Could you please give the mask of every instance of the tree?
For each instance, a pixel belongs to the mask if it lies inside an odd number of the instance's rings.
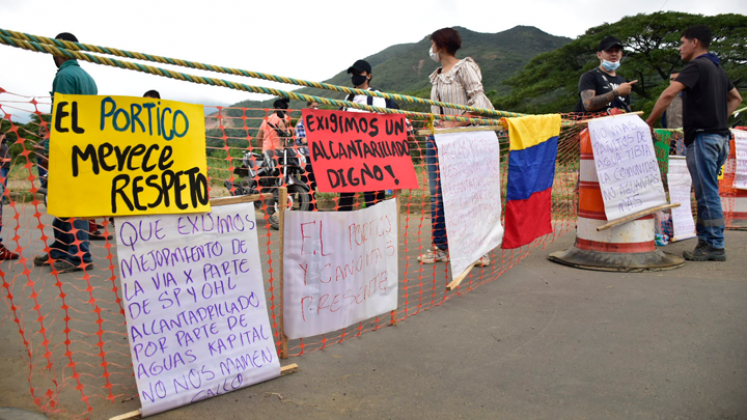
[[[499,109],[531,113],[572,112],[578,100],[578,80],[583,73],[599,65],[596,55],[596,48],[603,37],[610,35],[620,38],[624,45],[624,56],[619,73],[629,80],[638,80],[633,89],[633,108],[637,110],[650,111],[659,95],[668,84],[670,71],[683,68],[686,63],[681,61],[678,50],[682,31],[692,25],[705,24],[713,30],[714,38],[710,50],[720,57],[723,67],[736,87],[741,90],[747,89],[747,48],[744,41],[747,37],[747,16],[735,14],[725,14],[714,16],[706,16],[675,12],[659,12],[626,17],[615,23],[602,25],[589,29],[575,40],[559,49],[539,55],[532,59],[522,71],[504,83],[512,88],[511,94],[495,98],[494,105]]]

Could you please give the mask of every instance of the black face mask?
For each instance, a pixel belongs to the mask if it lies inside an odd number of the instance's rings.
[[[286,111],[278,110],[276,110],[276,115],[282,119],[285,117],[286,113]]]
[[[353,75],[351,79],[353,86],[355,87],[359,86],[363,84],[367,81],[367,77],[362,75]]]

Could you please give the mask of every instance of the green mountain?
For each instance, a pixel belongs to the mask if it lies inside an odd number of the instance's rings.
[[[497,33],[479,33],[460,27],[456,27],[462,37],[462,48],[457,52],[457,57],[471,56],[481,68],[485,90],[491,97],[508,94],[510,88],[501,83],[519,71],[536,55],[557,49],[572,41],[570,38],[554,36],[530,26],[517,26],[511,29]],[[430,85],[428,77],[439,65],[428,58],[429,35],[416,43],[394,45],[376,54],[364,58],[372,65],[373,80],[371,86],[382,91],[412,95],[428,98],[430,94]],[[296,92],[339,99],[343,98],[345,94],[311,88],[302,88]],[[231,107],[256,108],[270,108],[274,100],[263,101],[241,101]],[[350,86],[350,78],[345,69],[325,82],[338,85]],[[298,101],[291,101],[291,108],[301,108],[305,105]],[[415,108],[401,103],[400,107],[411,109]],[[350,65],[356,60],[362,57],[351,57]]]

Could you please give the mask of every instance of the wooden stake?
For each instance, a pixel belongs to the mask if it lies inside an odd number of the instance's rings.
[[[398,235],[395,237],[398,242],[399,231],[401,224],[401,214],[400,210],[401,202],[400,195],[401,197],[401,190],[394,190],[394,195],[397,215],[396,219],[397,223],[397,231]],[[395,326],[398,324],[397,313],[397,309],[391,310],[391,325]]]
[[[505,128],[501,125],[497,125],[493,126],[478,126],[459,128],[442,129],[430,130],[426,129],[417,131],[417,135],[428,135],[437,134],[458,133],[470,132],[487,131],[505,131]]]
[[[582,120],[575,122],[578,124],[588,124],[588,122],[592,121],[596,121],[604,119],[614,118],[622,116],[637,115],[643,115],[643,111],[636,111],[638,112],[625,113],[623,114],[611,115],[603,117],[590,119]]]
[[[287,205],[287,188],[282,186],[279,190],[279,205],[278,211],[280,240],[279,247],[279,260],[280,264],[279,271],[279,295],[280,337],[281,343],[280,358],[284,359],[288,357],[288,340],[284,331],[284,247],[284,224],[285,212]]]
[[[141,410],[139,409],[127,413],[110,418],[109,420],[124,420],[137,419],[141,418]],[[281,372],[280,377],[284,376],[288,374],[294,373],[300,370],[299,366],[296,364],[292,364],[285,366],[281,367]]]
[[[245,195],[225,197],[220,197],[211,199],[210,202],[211,206],[217,206],[233,204],[240,203],[252,202],[261,200],[272,197],[272,193],[261,193],[263,194],[249,195]]]
[[[641,217],[649,215],[654,213],[658,211],[670,209],[680,207],[682,203],[673,203],[659,206],[638,212],[598,227],[596,229],[597,231],[601,231],[626,223],[633,221]]]
[[[470,273],[472,269],[476,266],[479,260],[472,264],[462,273],[453,279],[446,287],[446,292],[453,290],[460,285],[460,284]]]

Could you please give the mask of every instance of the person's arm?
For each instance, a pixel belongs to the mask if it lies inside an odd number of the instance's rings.
[[[632,85],[637,83],[637,79],[633,81],[620,84],[617,88],[604,94],[598,95],[595,94],[595,90],[591,89],[586,89],[580,92],[583,105],[586,111],[590,111],[591,112],[600,110],[613,101],[617,97],[629,95],[632,90]]]
[[[484,93],[484,87],[481,80],[482,79],[481,72],[477,64],[470,60],[464,63],[458,74],[467,97],[467,106],[478,108],[494,110],[493,105]],[[479,117],[479,114],[472,112],[465,112],[460,116],[467,117]],[[454,122],[455,126],[466,126],[470,124],[469,122]]]
[[[658,119],[671,103],[674,98],[683,90],[687,87],[683,84],[674,80],[670,85],[660,96],[646,121],[649,126],[653,129],[654,122]]]
[[[727,115],[730,115],[734,113],[742,102],[742,97],[736,88],[732,88],[728,93],[727,100],[727,111],[728,111]]]

